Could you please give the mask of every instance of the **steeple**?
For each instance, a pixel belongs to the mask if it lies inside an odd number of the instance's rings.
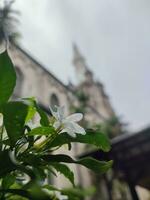
[[[76,44],[74,43],[73,42],[73,47],[74,57],[73,62],[75,65],[77,61],[83,62],[85,65],[85,60],[83,56],[81,54]]]
[[[73,63],[76,71],[76,75],[78,83],[79,84],[80,84],[86,81],[87,79],[87,73],[88,75],[90,71],[91,78],[93,76],[92,72],[89,70],[86,64],[85,58],[83,57],[78,48],[76,44],[73,44]]]

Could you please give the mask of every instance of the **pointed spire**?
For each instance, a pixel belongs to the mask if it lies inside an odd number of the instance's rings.
[[[79,60],[85,61],[84,57],[82,56],[77,45],[75,44],[77,43],[73,43],[73,48],[74,56],[74,60],[77,59],[81,59]]]
[[[73,53],[74,53],[73,57],[74,55],[73,59],[73,63],[75,67],[77,80],[79,85],[81,83],[82,83],[88,80],[91,81],[92,81],[93,77],[93,74],[92,73],[88,68],[86,64],[85,58],[83,57],[78,48],[76,44],[74,42],[73,45]]]

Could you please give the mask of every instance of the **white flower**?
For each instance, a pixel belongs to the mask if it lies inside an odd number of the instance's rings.
[[[68,196],[60,194],[62,193],[58,191],[55,191],[56,198],[58,198],[60,200],[68,200]]]
[[[55,119],[56,120],[53,125],[55,129],[63,128],[61,129],[61,133],[63,132],[67,132],[70,136],[75,137],[77,132],[79,134],[85,135],[86,133],[84,129],[85,128],[83,128],[76,123],[78,122],[83,118],[83,114],[81,113],[75,113],[67,117],[64,116],[64,107],[58,107],[56,106],[57,111],[55,111],[51,108],[50,107],[51,112]]]

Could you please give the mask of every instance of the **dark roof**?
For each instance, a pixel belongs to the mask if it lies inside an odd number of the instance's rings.
[[[114,165],[115,168],[124,172],[133,183],[150,189],[150,138],[150,128],[146,128],[146,129],[132,135],[129,135],[126,137],[118,139],[112,141],[112,147],[111,156],[117,161]]]
[[[124,174],[124,178],[126,178],[136,185],[140,185],[146,188],[150,189],[150,138],[150,127],[133,134],[126,134],[119,136],[111,140],[112,147],[111,151],[107,153],[105,153],[101,151],[97,151],[97,150],[88,154],[100,160],[104,159],[108,160],[110,159],[114,160],[114,163],[113,168],[118,172],[122,172],[120,173]]]

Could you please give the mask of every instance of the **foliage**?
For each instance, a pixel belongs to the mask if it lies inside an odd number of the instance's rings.
[[[12,5],[14,1],[15,0],[11,0],[9,1],[3,0],[4,4],[3,7],[1,4],[0,11],[0,43],[1,43],[8,40],[14,41],[19,35],[17,31],[16,30],[16,26],[18,22],[17,17],[16,19],[16,14],[18,14],[18,12],[12,9]]]
[[[101,124],[97,124],[96,123],[95,128],[101,130],[99,131],[105,132],[105,133],[109,138],[113,138],[117,136],[125,133],[126,132],[124,128],[124,124],[121,123],[119,118],[116,116],[112,116],[112,117],[106,120],[102,123]]]
[[[34,98],[24,98],[17,101],[8,100],[11,98],[16,81],[16,76],[14,67],[8,55],[7,51],[3,52],[0,56],[0,133],[0,199],[12,200],[16,199],[20,199],[24,200],[28,199],[32,200],[65,199],[73,199],[77,200],[83,198],[84,193],[75,188],[74,174],[69,165],[72,163],[83,166],[90,169],[99,174],[105,173],[112,165],[112,161],[101,161],[88,157],[77,159],[73,158],[68,155],[55,153],[56,149],[59,149],[63,144],[68,144],[68,150],[70,150],[73,143],[81,143],[95,146],[104,151],[110,151],[110,145],[107,137],[100,132],[96,131],[87,130],[86,134],[77,123],[82,116],[81,114],[74,114],[64,118],[63,108],[57,108],[55,112],[53,111],[53,116],[49,116],[39,107]],[[51,185],[47,184],[50,176],[55,175],[55,171],[59,172],[65,176],[72,184],[74,188],[72,189],[61,189]],[[38,115],[40,119],[38,123],[33,123],[36,115]],[[76,134],[71,136],[68,131],[76,131]]]

